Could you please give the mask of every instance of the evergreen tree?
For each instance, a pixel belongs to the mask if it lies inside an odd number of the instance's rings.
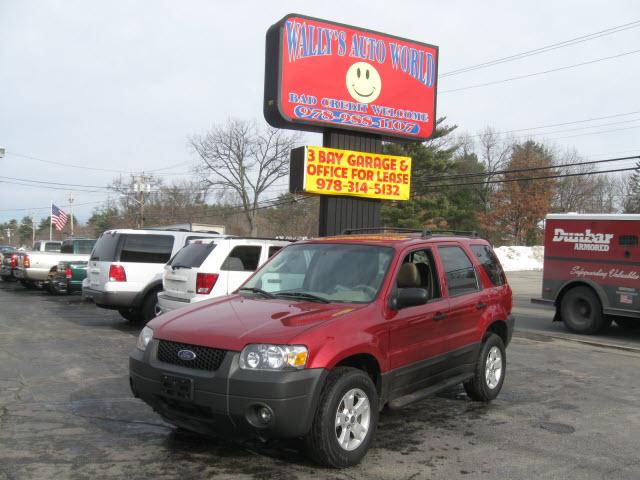
[[[444,125],[444,117],[437,121],[435,136],[426,143],[391,144],[385,145],[385,151],[390,154],[412,157],[411,199],[407,201],[387,202],[383,205],[381,213],[382,225],[407,228],[476,230],[479,226],[477,215],[479,205],[476,186],[439,186],[441,176],[447,175],[482,172],[484,168],[475,155],[466,153],[457,157],[458,144],[453,142],[449,136],[457,127]],[[463,181],[446,180],[444,184],[461,183]]]

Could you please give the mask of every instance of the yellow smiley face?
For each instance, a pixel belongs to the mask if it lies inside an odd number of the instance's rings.
[[[357,101],[363,103],[369,103],[377,99],[381,92],[382,85],[380,76],[376,69],[371,65],[365,62],[357,62],[349,67],[346,74],[346,86],[351,96]]]

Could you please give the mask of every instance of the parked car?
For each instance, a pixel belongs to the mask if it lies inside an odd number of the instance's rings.
[[[272,239],[229,237],[192,241],[178,252],[164,267],[163,280],[163,291],[158,293],[158,311],[164,313],[204,300],[228,294],[234,291],[241,285],[270,257],[291,242],[284,240]]]
[[[58,252],[42,250],[25,252],[19,253],[17,259],[17,266],[14,271],[14,275],[26,288],[33,288],[37,286],[48,286],[51,279],[56,273],[57,267],[60,261],[68,260],[69,261],[88,261],[90,253],[96,241],[95,239],[73,238],[63,241]],[[50,242],[35,242],[43,244],[45,249]]]
[[[16,253],[17,251],[16,247],[5,245],[0,245],[0,278],[5,281],[10,281],[14,280],[13,276],[12,259],[17,259]]]
[[[506,350],[513,332],[512,293],[498,260],[488,242],[474,236],[437,235],[426,233],[385,235],[351,235],[298,242],[285,247],[273,257],[234,294],[171,312],[152,320],[141,332],[136,347],[130,356],[130,383],[133,394],[146,402],[170,424],[200,433],[240,432],[265,438],[278,437],[304,438],[311,456],[320,463],[341,468],[359,463],[371,446],[382,407],[399,408],[461,382],[471,400],[490,401],[499,394],[506,374]]]
[[[87,261],[60,261],[50,280],[50,289],[51,293],[59,295],[71,294],[82,291],[82,283],[87,275]]]
[[[98,307],[118,310],[123,317],[131,321],[148,321],[157,315],[157,294],[162,288],[162,275],[164,265],[183,247],[191,240],[206,238],[218,238],[222,235],[191,231],[180,228],[176,230],[149,229],[145,230],[120,229],[106,231],[99,238],[90,256],[87,276],[82,285],[83,297],[93,301]]]

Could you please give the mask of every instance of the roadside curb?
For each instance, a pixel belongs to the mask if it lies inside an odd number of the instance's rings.
[[[582,344],[596,347],[620,350],[640,354],[640,347],[626,346],[591,340],[585,340],[573,337],[568,337],[560,335],[528,329],[516,329],[513,336],[535,340],[537,339],[534,337],[543,337]]]

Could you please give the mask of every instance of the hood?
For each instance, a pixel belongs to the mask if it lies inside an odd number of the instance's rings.
[[[184,343],[238,351],[251,343],[288,343],[304,331],[317,325],[364,307],[359,304],[328,304],[305,301],[293,301],[289,299],[271,299],[243,297],[239,295],[232,295],[224,298],[206,301],[162,315],[147,324],[154,330],[154,338]]]

